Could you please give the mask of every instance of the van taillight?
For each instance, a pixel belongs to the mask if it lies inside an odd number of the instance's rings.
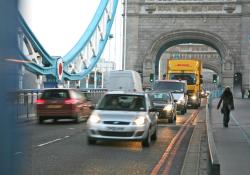
[[[45,100],[41,99],[37,99],[36,102],[36,104],[44,104],[45,102]]]
[[[66,99],[65,101],[64,99],[64,104],[74,104],[78,103],[79,100],[77,99]]]

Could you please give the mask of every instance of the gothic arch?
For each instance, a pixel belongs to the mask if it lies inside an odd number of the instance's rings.
[[[151,71],[153,67],[153,71],[155,74],[157,78],[158,74],[159,62],[161,56],[165,50],[173,46],[184,43],[195,43],[204,44],[209,46],[215,49],[219,54],[222,60],[220,62],[224,65],[221,65],[221,70],[216,70],[216,72],[224,72],[223,68],[225,67],[224,63],[232,63],[231,67],[227,66],[227,67],[231,68],[227,70],[227,72],[233,72],[234,67],[233,66],[234,60],[233,62],[234,55],[232,51],[223,39],[219,36],[217,34],[206,31],[200,30],[188,29],[190,30],[176,30],[162,34],[153,40],[150,46],[147,50],[146,54],[143,61],[143,70],[144,74],[149,71],[148,66],[147,66],[149,62],[153,65],[154,65],[151,69]],[[217,66],[213,65],[215,66],[211,66],[209,67],[214,68]]]

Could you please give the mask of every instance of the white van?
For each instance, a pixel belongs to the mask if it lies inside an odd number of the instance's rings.
[[[142,83],[140,75],[138,72],[131,70],[116,70],[114,71],[110,71],[108,74],[107,78],[106,87],[108,91],[119,91],[136,92],[141,92],[143,91],[142,87]]]

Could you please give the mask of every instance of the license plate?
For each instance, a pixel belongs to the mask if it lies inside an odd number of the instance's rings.
[[[121,127],[107,127],[108,130],[113,131],[123,131],[125,129]]]
[[[47,108],[52,109],[58,109],[62,107],[62,105],[48,105]]]

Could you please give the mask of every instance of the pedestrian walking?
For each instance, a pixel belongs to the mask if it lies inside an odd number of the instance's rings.
[[[217,109],[219,109],[222,102],[223,100],[223,104],[221,109],[221,113],[223,113],[223,123],[224,127],[228,127],[228,125],[230,118],[230,111],[233,110],[234,110],[234,104],[233,95],[230,89],[230,87],[226,87],[224,91],[221,96],[221,97],[217,106]]]

